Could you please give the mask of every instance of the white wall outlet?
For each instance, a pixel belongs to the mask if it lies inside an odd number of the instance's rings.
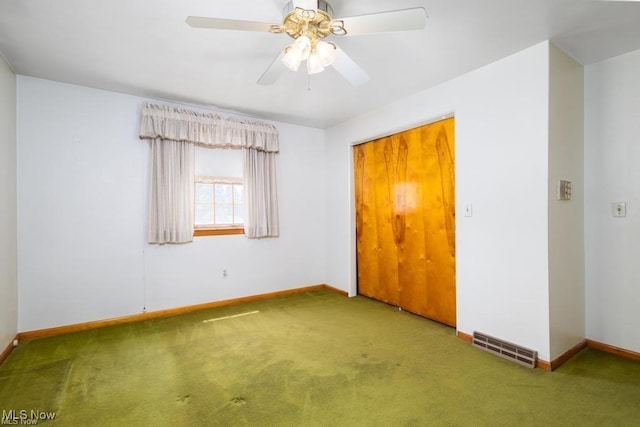
[[[612,213],[613,217],[626,217],[626,203],[622,202],[615,202],[613,203],[612,204]]]
[[[229,271],[227,269],[223,269],[222,272],[222,277],[224,278],[228,278],[229,276]]]

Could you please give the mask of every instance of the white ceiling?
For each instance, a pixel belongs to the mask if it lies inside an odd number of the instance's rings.
[[[640,48],[640,2],[626,1],[574,0],[378,0],[374,1],[330,0],[336,18],[420,6],[426,8],[429,18],[425,30],[374,34],[332,39],[370,75],[371,80],[363,86],[351,87],[333,68],[308,79],[303,67],[296,73],[289,71],[273,86],[257,86],[256,81],[290,39],[284,34],[194,29],[183,22],[190,15],[280,23],[282,18],[281,9],[287,0],[92,0],[1,0],[0,5],[0,51],[18,74],[65,82],[152,98],[209,106],[220,110],[251,115],[273,120],[325,128],[410,94],[433,86],[548,39],[585,65]]]

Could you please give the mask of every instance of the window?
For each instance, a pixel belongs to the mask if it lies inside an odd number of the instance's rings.
[[[243,176],[246,184],[246,219],[240,213],[243,202],[242,188],[239,182],[198,182],[198,228],[218,230],[223,228],[232,232],[207,234],[223,234],[244,233],[248,239],[279,236],[275,166],[276,155],[279,151],[278,130],[272,125],[243,118],[224,118],[216,114],[195,112],[174,107],[145,103],[142,107],[139,138],[151,141],[151,172],[148,242],[154,244],[193,242],[193,235],[203,235],[196,228],[196,209],[194,176],[207,177],[234,177]],[[240,221],[247,222],[240,228]]]
[[[242,180],[238,178],[226,178],[196,177],[195,184],[195,235],[234,234],[240,234],[244,232],[243,225],[244,221],[243,188]]]
[[[242,159],[243,161],[242,150],[220,149],[213,149],[201,147],[195,147],[195,186],[194,209],[194,236],[202,236],[236,234],[244,234],[244,214],[242,178],[243,174]]]

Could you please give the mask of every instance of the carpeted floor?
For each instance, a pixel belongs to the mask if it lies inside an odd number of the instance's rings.
[[[505,425],[534,426],[640,426],[640,363],[593,350],[583,351],[555,372],[529,369],[481,351],[456,337],[453,329],[362,297],[349,299],[329,291],[319,291],[154,320],[26,342],[17,347],[0,368],[0,411],[24,411],[55,412],[54,421],[40,421],[38,425],[83,426],[239,426],[500,426]]]

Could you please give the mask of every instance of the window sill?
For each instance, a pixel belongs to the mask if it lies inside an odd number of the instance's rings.
[[[244,234],[244,227],[232,227],[234,228],[228,227],[230,228],[203,228],[194,230],[194,237],[208,236],[225,235],[235,235]]]

